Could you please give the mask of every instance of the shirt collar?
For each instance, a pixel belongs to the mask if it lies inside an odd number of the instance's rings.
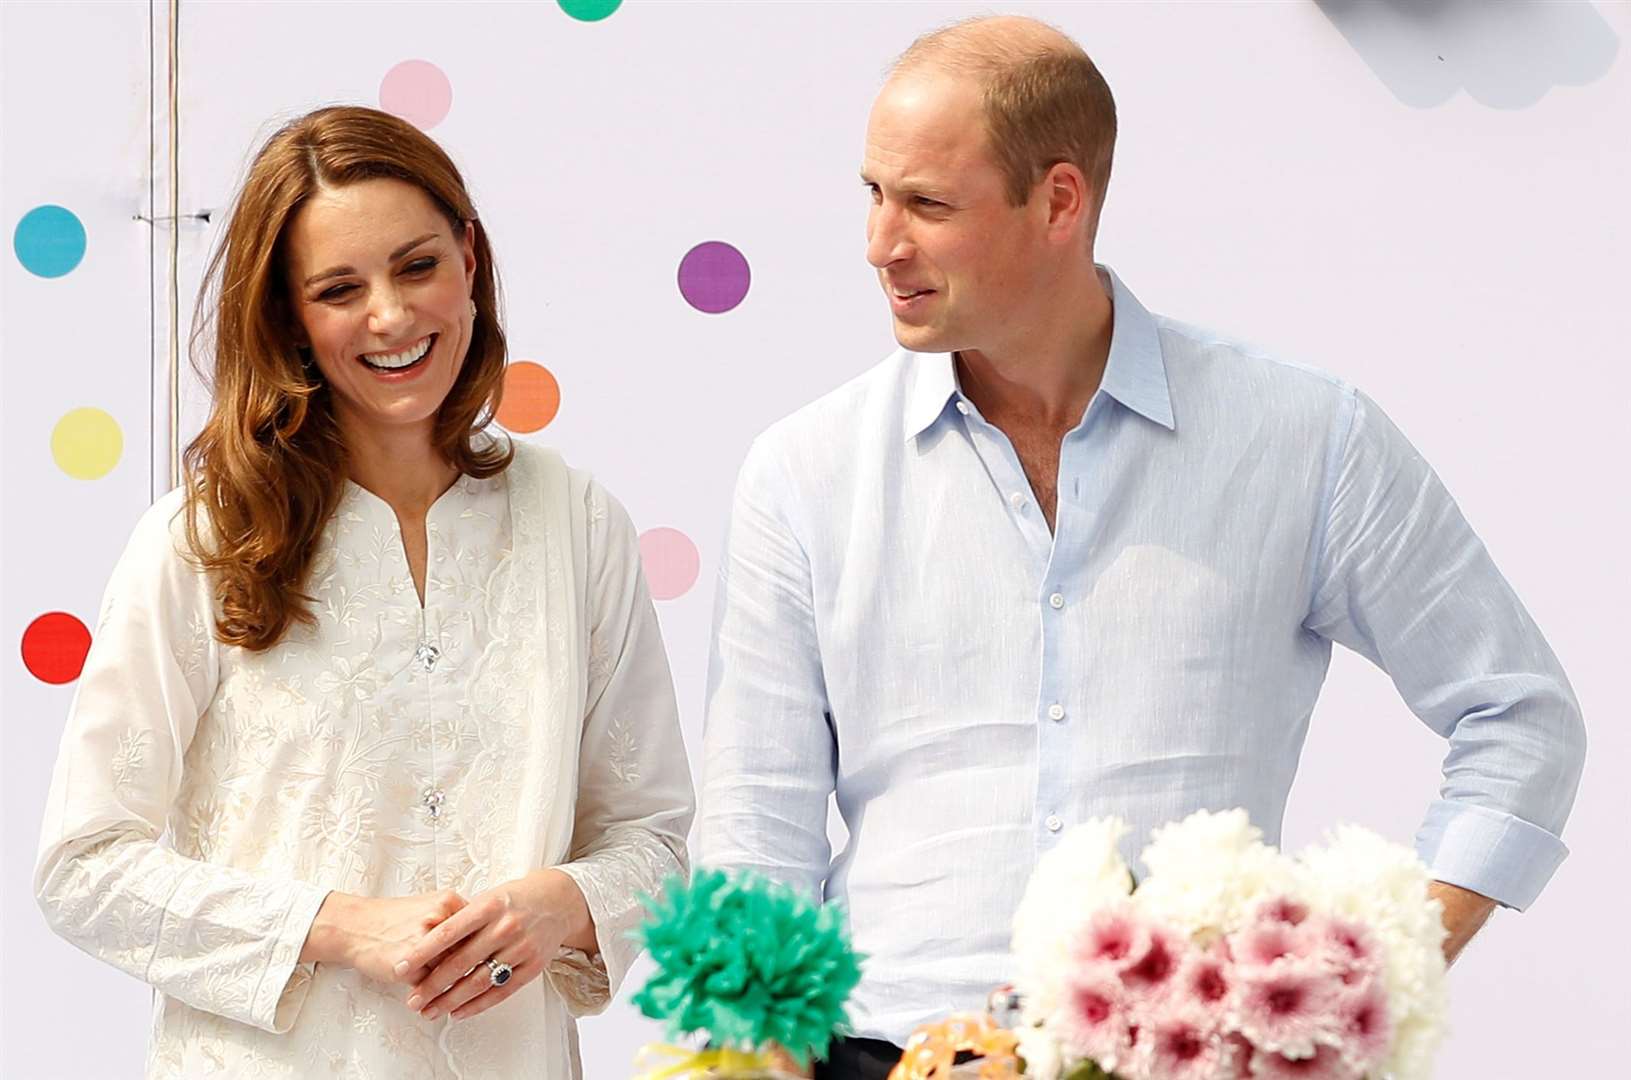
[[[1170,430],[1176,429],[1157,322],[1109,267],[1100,266],[1101,278],[1107,281],[1113,305],[1112,339],[1100,390],[1132,411]],[[924,432],[938,420],[952,400],[959,395],[952,353],[908,354],[912,383],[905,402],[904,429],[908,440]]]

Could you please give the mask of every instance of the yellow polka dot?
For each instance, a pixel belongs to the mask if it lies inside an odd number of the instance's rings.
[[[65,473],[77,479],[94,480],[106,475],[119,462],[123,447],[122,432],[116,420],[105,411],[94,407],[82,407],[69,412],[60,419],[52,432],[51,449],[54,460]]]

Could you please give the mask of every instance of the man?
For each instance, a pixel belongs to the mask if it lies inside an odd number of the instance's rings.
[[[1033,20],[996,18],[965,22],[918,40],[897,64],[870,113],[862,178],[871,195],[866,251],[889,301],[900,350],[868,373],[774,426],[754,443],[739,479],[718,595],[704,753],[702,861],[757,870],[847,905],[856,946],[869,957],[851,1009],[857,1037],[836,1044],[824,1076],[883,1076],[914,1026],[955,1009],[977,1007],[1008,975],[1009,922],[1035,860],[1071,823],[1112,812],[1132,822],[1131,858],[1154,827],[1198,809],[1243,806],[1273,842],[1334,640],[1384,667],[1414,713],[1450,742],[1443,787],[1416,840],[1444,906],[1452,959],[1495,905],[1528,906],[1566,853],[1558,836],[1575,795],[1585,744],[1579,709],[1555,657],[1434,474],[1372,402],[1333,377],[1279,363],[1148,312],[1092,252],[1116,132],[1113,98],[1088,57],[1068,38]],[[851,833],[831,866],[825,813],[832,793]]]

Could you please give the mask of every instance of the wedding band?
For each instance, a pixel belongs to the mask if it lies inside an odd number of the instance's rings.
[[[508,982],[513,974],[512,966],[492,958],[488,958],[485,962],[490,974],[490,981],[493,986],[501,986]]]

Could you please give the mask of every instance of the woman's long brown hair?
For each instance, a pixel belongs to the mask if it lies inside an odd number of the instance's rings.
[[[191,340],[193,363],[205,374],[201,358],[213,347],[212,406],[208,421],[184,452],[187,491],[186,537],[193,556],[210,577],[217,602],[215,633],[221,642],[259,652],[276,644],[294,622],[313,623],[305,587],[316,548],[340,498],[347,472],[347,449],[336,422],[330,388],[296,342],[295,309],[286,283],[286,233],[302,204],[319,190],[375,178],[396,178],[423,189],[458,233],[467,221],[474,224],[476,266],[472,296],[479,312],[461,372],[436,416],[433,439],[444,459],[463,473],[482,478],[503,471],[514,453],[507,440],[476,440],[498,407],[507,355],[492,250],[458,170],[440,146],[405,121],[370,108],[336,107],[316,110],[282,127],[256,155],[207,272]]]

